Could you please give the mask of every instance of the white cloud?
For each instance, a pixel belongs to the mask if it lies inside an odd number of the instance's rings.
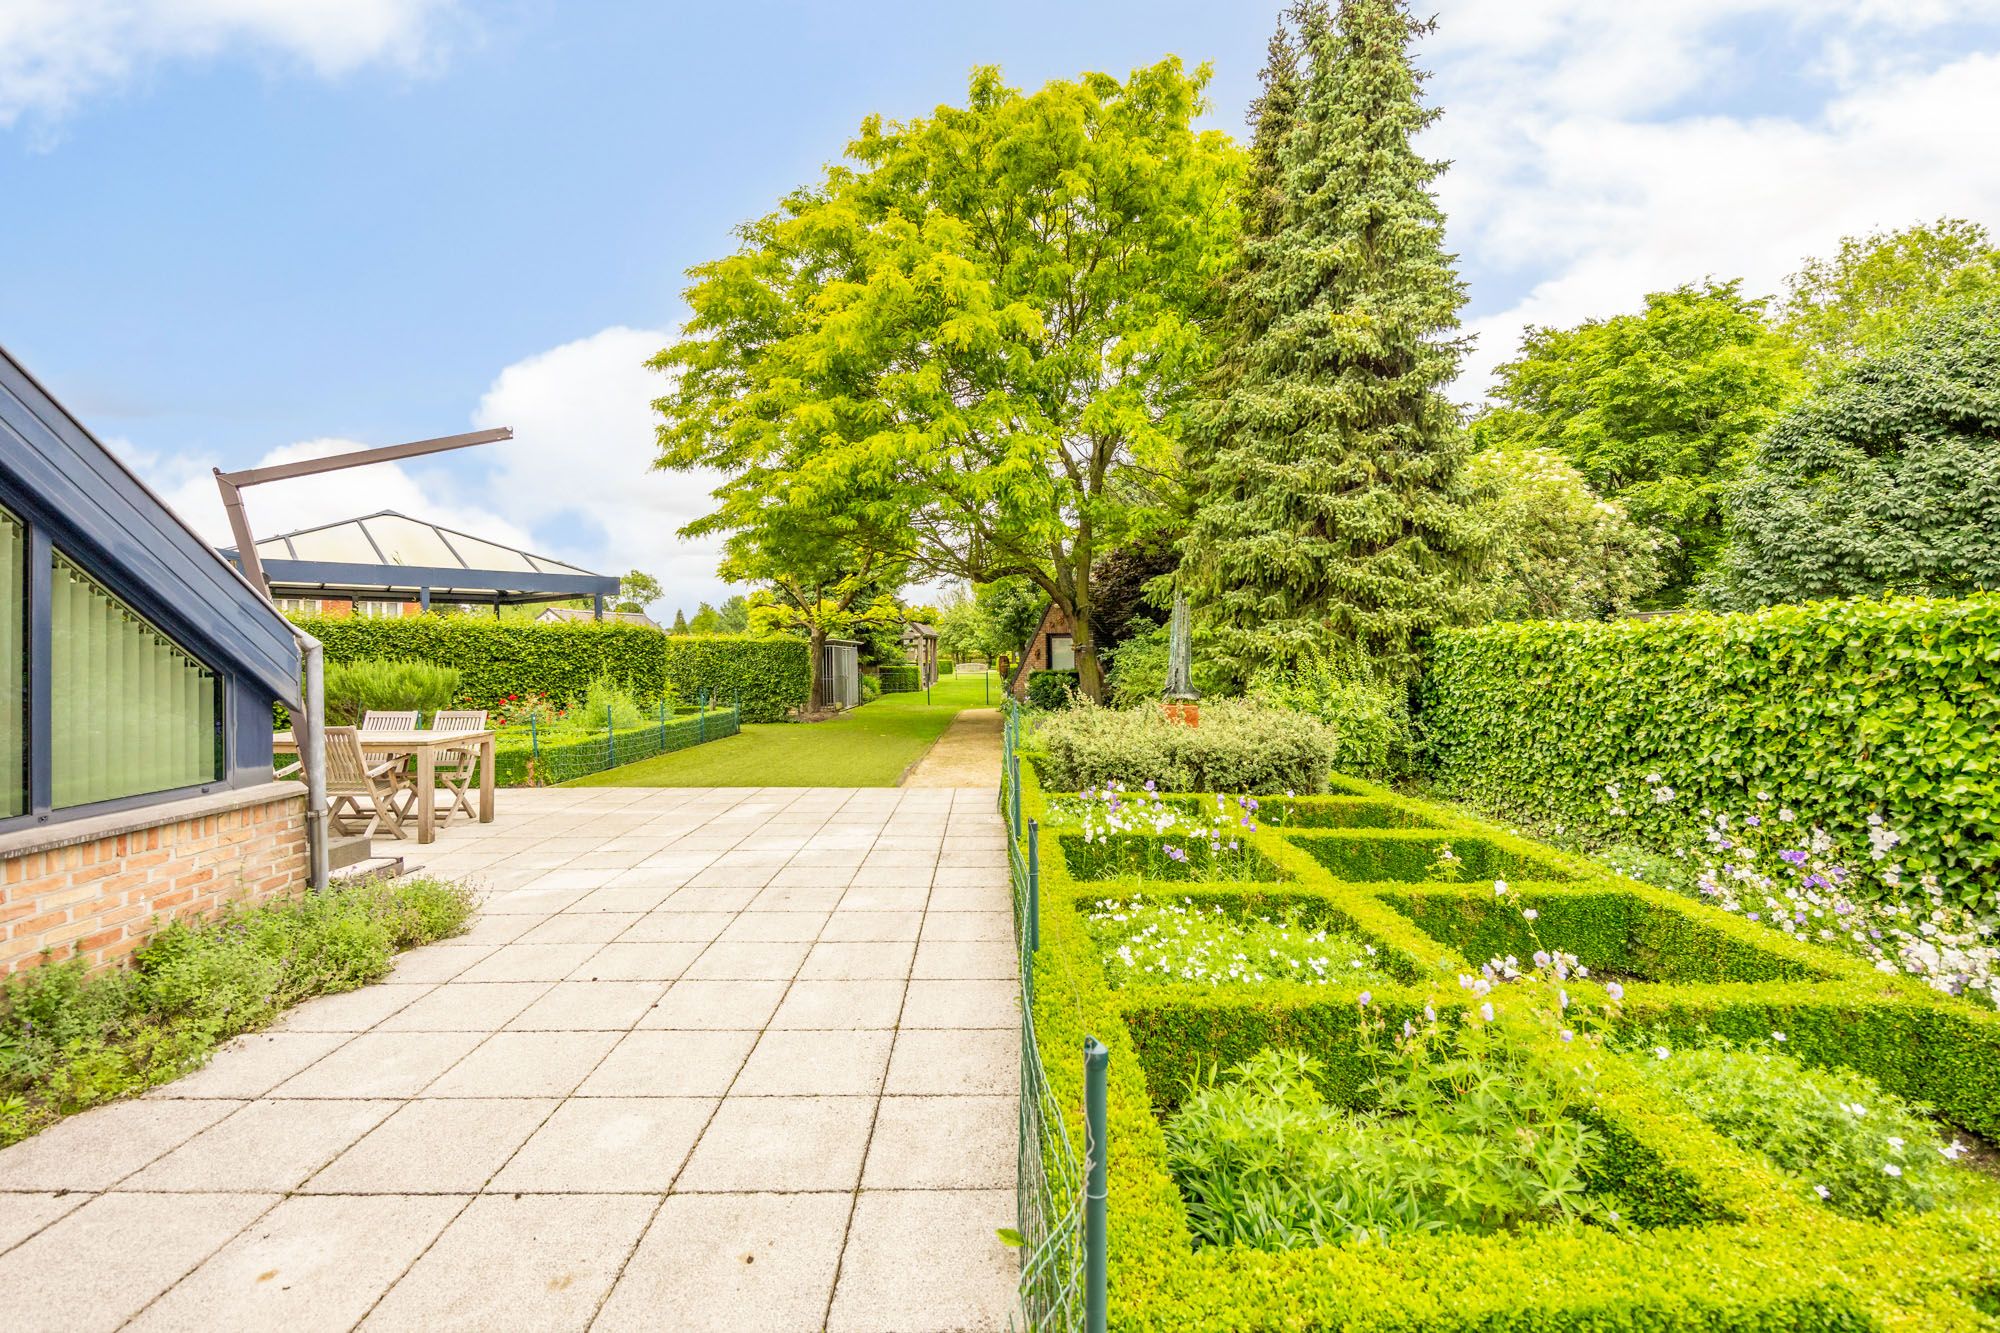
[[[497,462],[486,497],[495,510],[530,526],[582,522],[602,534],[593,547],[597,568],[620,575],[635,567],[654,575],[667,590],[662,606],[693,609],[699,600],[719,601],[731,591],[715,576],[720,544],[676,537],[679,527],[714,508],[709,493],[721,480],[713,473],[666,473],[653,470],[656,421],[650,403],[667,389],[667,381],[644,363],[675,337],[669,331],[613,327],[512,364],[498,375],[473,414],[477,427],[510,426],[515,439],[485,451]]]
[[[1939,0],[1893,5],[1881,0],[1682,0],[1666,5],[1608,5],[1582,0],[1461,0],[1444,5],[1438,33],[1421,52],[1447,114],[1429,134],[1425,150],[1454,162],[1440,186],[1457,249],[1490,286],[1508,279],[1524,293],[1498,309],[1475,288],[1468,329],[1479,337],[1459,393],[1470,400],[1484,394],[1490,369],[1513,354],[1523,324],[1563,324],[1637,308],[1644,293],[1708,277],[1743,277],[1753,292],[1774,293],[1805,256],[1829,251],[1842,236],[1954,214],[2000,224],[2000,156],[1992,129],[2000,117],[2000,35],[1940,57],[1925,42],[1945,25],[2000,21],[2000,0]],[[1728,115],[1729,97],[1784,79],[1780,109]],[[1782,53],[1738,50],[1743,25],[1753,22],[1768,40],[1809,54],[1808,65],[1784,69]]]
[[[650,405],[666,383],[643,363],[673,337],[666,331],[615,327],[505,366],[470,414],[473,427],[511,426],[514,439],[420,462],[394,463],[257,486],[244,493],[254,532],[261,537],[390,509],[615,575],[642,568],[666,589],[658,610],[694,609],[700,601],[718,603],[735,591],[715,576],[720,544],[680,539],[676,529],[709,509],[716,475],[653,472],[654,420]],[[111,444],[197,531],[219,545],[233,544],[211,471],[219,460],[203,456],[154,454],[126,440]],[[264,466],[388,443],[319,438],[274,449],[247,466]]]
[[[11,125],[26,112],[57,120],[86,98],[116,88],[159,64],[180,60],[205,60],[238,50],[297,61],[322,77],[335,77],[376,62],[416,69],[436,55],[443,21],[457,0],[7,0],[0,4],[0,127]]]

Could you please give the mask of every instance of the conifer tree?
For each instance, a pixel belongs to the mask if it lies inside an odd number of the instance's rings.
[[[1292,124],[1280,127],[1287,68],[1275,49],[1260,110],[1259,139],[1275,138],[1282,197],[1272,233],[1245,237],[1245,270],[1230,288],[1234,342],[1190,454],[1198,506],[1188,544],[1187,575],[1243,664],[1288,663],[1310,656],[1364,657],[1389,675],[1404,674],[1424,631],[1471,616],[1479,602],[1472,582],[1480,531],[1461,469],[1466,450],[1457,410],[1442,392],[1457,374],[1463,343],[1455,335],[1464,293],[1444,244],[1444,218],[1430,190],[1445,165],[1420,158],[1410,140],[1438,114],[1425,106],[1407,47],[1430,26],[1412,19],[1401,0],[1343,0],[1335,16],[1316,0],[1294,10],[1308,71]]]

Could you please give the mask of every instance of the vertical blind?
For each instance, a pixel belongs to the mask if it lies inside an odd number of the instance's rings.
[[[201,784],[221,776],[221,750],[217,726],[218,688],[217,676],[58,552],[54,562],[52,614],[52,775],[54,807],[62,807]]]
[[[23,814],[26,807],[26,658],[28,642],[26,619],[25,576],[25,529],[13,515],[0,508],[0,818]]]

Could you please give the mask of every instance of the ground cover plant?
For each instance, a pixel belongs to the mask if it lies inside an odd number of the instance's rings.
[[[1341,777],[1341,795],[1265,799],[1236,837],[1284,877],[1277,883],[1214,882],[1171,888],[1139,878],[1086,879],[1055,849],[1082,838],[1091,802],[1045,790],[1033,765],[1021,766],[1022,825],[1039,822],[1040,927],[1031,1001],[1036,1049],[1075,1140],[1082,1122],[1079,1046],[1087,1033],[1109,1046],[1110,1315],[1113,1328],[1265,1327],[1823,1330],[1986,1327],[2000,1276],[2000,1218],[1991,1181],[1944,1156],[1954,1138],[2000,1134],[2000,1015],[1848,954],[1439,807]],[[1372,944],[1375,979],[1362,986],[1321,986],[1245,969],[1222,985],[1145,973],[1146,952],[1117,948],[1148,923],[1101,918],[1185,900],[1205,919],[1293,921]],[[1516,1138],[1453,1140],[1434,1160],[1478,1166],[1461,1188],[1489,1200],[1488,1211],[1434,1215],[1425,1185],[1392,1198],[1374,1185],[1426,1160],[1420,1148],[1492,1086],[1511,1098],[1529,1068],[1577,1091],[1558,1118],[1514,1121],[1536,1143],[1570,1142],[1548,1197],[1518,1209],[1507,1171],[1526,1171]],[[1866,1106],[1860,1137],[1827,1138],[1816,1178],[1797,1146],[1816,1142],[1777,1101],[1745,1129],[1739,1114],[1791,1068],[1790,1092]],[[1348,878],[1355,857],[1314,854],[1307,843],[1374,842],[1407,836],[1424,862],[1407,882]],[[1534,877],[1474,879],[1434,855],[1475,842],[1538,867]],[[1682,1060],[1721,1068],[1711,1115],[1661,1083]],[[1126,790],[1135,812],[1215,810],[1215,793]],[[1474,1061],[1457,1079],[1418,1077],[1398,1043],[1428,1040],[1432,1070]],[[1864,1171],[1880,1175],[1885,1198],[1839,1207],[1811,1187],[1859,1190]],[[1724,1047],[1781,1053],[1769,1070],[1729,1068]],[[1440,1098],[1436,1111],[1399,1109],[1408,1096]],[[1878,1142],[1865,1136],[1879,1105],[1885,1128]],[[1250,813],[1225,791],[1223,810]],[[1459,1041],[1491,1043],[1475,1058]]]
[[[1376,948],[1345,932],[1306,922],[1297,906],[1266,913],[1235,915],[1219,903],[1197,903],[1193,898],[1159,899],[1136,897],[1101,901],[1087,907],[1092,936],[1098,941],[1108,979],[1115,986],[1186,984],[1201,986],[1257,986],[1273,980],[1360,990],[1392,979],[1375,967]]]
[[[387,975],[394,953],[459,933],[474,911],[471,893],[459,885],[422,877],[393,881],[369,880],[356,885],[226,911],[210,921],[171,921],[135,954],[130,967],[87,977],[81,961],[53,961],[8,979],[0,989],[0,1146],[26,1137],[62,1116],[172,1080],[200,1066],[222,1041],[265,1025],[286,1008],[317,995],[351,990]]]

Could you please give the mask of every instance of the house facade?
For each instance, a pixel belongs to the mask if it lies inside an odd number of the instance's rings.
[[[272,780],[272,707],[299,704],[299,648],[286,620],[0,348],[0,973],[76,955],[103,966],[129,954],[165,919],[295,890],[307,876],[303,786]]]

